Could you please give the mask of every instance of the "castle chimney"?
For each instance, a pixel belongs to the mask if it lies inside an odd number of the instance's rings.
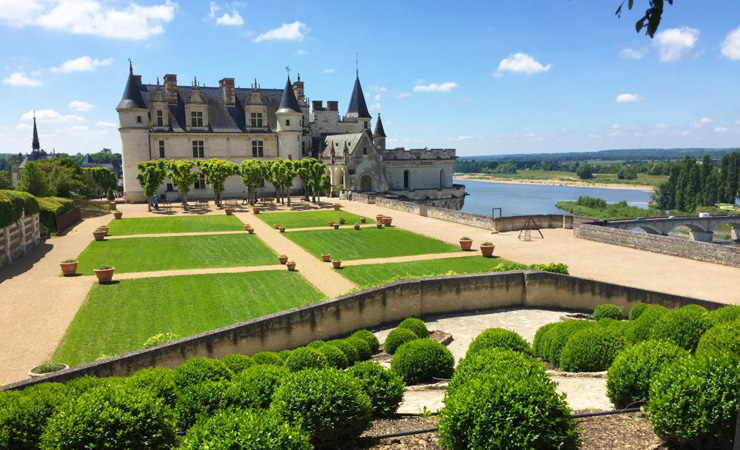
[[[235,82],[234,78],[224,78],[219,81],[219,86],[221,90],[226,106],[235,106],[235,92],[234,85],[235,87]]]
[[[311,102],[312,106],[311,106],[314,111],[318,111],[323,110],[323,101],[319,100],[320,101],[313,101]]]
[[[330,111],[338,111],[338,101],[327,101],[327,109]]]
[[[300,74],[298,74],[298,76],[297,81],[294,82],[292,86],[294,93],[294,94],[299,102],[299,103],[304,104],[305,102],[304,88],[304,84],[301,80],[300,78]]]
[[[165,74],[164,79],[165,95],[169,104],[177,104],[178,100],[177,78],[177,74]]]

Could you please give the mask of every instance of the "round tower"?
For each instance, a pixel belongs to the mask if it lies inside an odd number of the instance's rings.
[[[116,108],[119,118],[119,129],[121,137],[122,170],[124,193],[126,202],[141,202],[146,200],[143,189],[137,181],[138,170],[136,166],[137,162],[151,159],[149,148],[149,123],[148,110],[141,94],[139,78],[133,74],[133,70],[130,62],[129,74],[122,98]]]
[[[301,158],[302,140],[302,133],[303,129],[302,122],[303,115],[298,101],[295,95],[289,76],[288,76],[279,107],[276,112],[278,144],[278,153],[279,157],[289,159],[296,160]]]

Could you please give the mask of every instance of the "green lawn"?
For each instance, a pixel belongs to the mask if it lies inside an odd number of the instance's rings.
[[[318,211],[284,212],[261,213],[255,216],[271,226],[278,223],[287,228],[302,228],[328,226],[328,221],[333,221],[338,223],[340,218],[345,218],[345,225],[350,226],[356,222],[360,223],[360,216],[344,211],[324,210]],[[374,223],[373,219],[367,217],[367,223]]]
[[[429,276],[437,276],[449,274],[461,274],[486,272],[495,267],[502,270],[515,269],[517,264],[507,260],[498,258],[468,257],[458,257],[454,258],[430,260],[399,263],[362,265],[345,267],[340,270],[341,274],[359,286],[366,287],[388,283],[398,278],[415,278]]]
[[[92,274],[94,268],[103,265],[113,265],[117,273],[183,269],[268,265],[278,263],[276,253],[262,242],[257,235],[239,234],[137,238],[116,239],[101,241],[93,241],[80,255],[78,272],[84,274]]]
[[[76,365],[94,360],[104,355],[111,356],[138,349],[150,337],[156,334],[170,332],[183,337],[225,326],[322,300],[323,295],[298,273],[285,271],[266,271],[246,273],[182,276],[128,280],[109,285],[96,285],[76,315],[54,355],[54,360]]]
[[[358,231],[351,228],[336,230],[317,230],[286,233],[285,236],[302,247],[317,258],[323,253],[330,253],[333,259],[352,260],[374,258],[449,252],[460,251],[459,246],[423,236],[396,228],[364,228]]]
[[[151,218],[124,218],[120,220],[112,220],[108,225],[110,229],[109,234],[115,236],[147,234],[202,232],[235,231],[243,230],[244,225],[239,219],[234,216],[220,215],[206,215],[208,216],[173,217]]]

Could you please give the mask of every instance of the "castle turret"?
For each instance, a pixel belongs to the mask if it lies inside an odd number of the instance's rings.
[[[352,94],[346,116],[347,118],[356,119],[363,124],[363,129],[370,129],[370,124],[371,116],[368,110],[358,75],[357,74]]]
[[[299,159],[301,155],[302,143],[302,134],[303,128],[302,123],[303,115],[291,83],[290,77],[288,76],[279,107],[276,112],[276,116],[278,141],[278,153],[281,158]]]
[[[384,151],[386,150],[386,136],[380,115],[378,112],[378,117],[372,137],[373,137],[373,141],[376,146],[379,150]]]
[[[116,109],[119,116],[120,132],[122,144],[122,164],[124,191],[127,202],[136,202],[145,200],[143,189],[137,181],[136,177],[138,173],[136,166],[137,161],[151,160],[148,140],[149,126],[148,110],[140,91],[139,83],[130,63],[129,74],[122,98]]]

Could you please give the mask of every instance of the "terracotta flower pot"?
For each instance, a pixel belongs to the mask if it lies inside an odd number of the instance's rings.
[[[364,223],[362,224],[366,223],[366,219],[367,220],[365,217],[361,217],[360,221],[362,222],[360,223]]]
[[[60,369],[53,372],[43,373],[34,373],[32,369],[28,371],[28,375],[32,378],[36,378],[40,377],[63,370],[67,369],[70,367],[66,364],[62,364],[62,366]]]
[[[339,269],[341,266],[342,261],[332,261],[333,268],[335,269]]]
[[[334,224],[334,229],[339,229],[340,225],[338,224]]]
[[[354,227],[355,230],[360,230],[360,228],[361,228],[359,224],[355,224]]]
[[[286,264],[288,262],[288,258],[287,256],[283,257],[281,256],[280,255],[279,260],[281,264]]]
[[[282,224],[276,223],[274,225],[275,230],[276,229],[280,229],[281,225]]]
[[[474,240],[460,240],[459,242],[461,249],[461,250],[466,251],[472,250],[471,249],[473,241]]]
[[[96,241],[103,241],[107,233],[104,231],[94,231],[93,234]]]
[[[383,228],[383,224],[382,221],[380,221],[376,223],[376,227],[379,229],[382,229]]]
[[[321,255],[323,262],[330,262],[331,255],[329,254],[323,254]]]
[[[329,227],[333,227],[334,225],[334,221],[329,221],[328,223]]]
[[[392,222],[393,219],[390,217],[383,217],[383,224],[386,226],[391,226]]]
[[[254,234],[255,232],[256,231],[252,228],[250,228],[246,230],[249,234]]]
[[[253,213],[256,214],[260,214],[260,208],[256,207],[253,208]]]
[[[296,263],[291,263],[293,264],[287,264],[287,267],[289,271],[295,271],[296,265]]]
[[[333,207],[335,211],[339,211],[341,209],[341,205],[339,204],[334,204]]]
[[[284,233],[286,229],[285,227],[280,227],[279,229],[280,233]]]
[[[113,276],[115,268],[113,267],[107,269],[94,269],[95,274],[98,279],[99,284],[107,284],[111,283]]]
[[[377,215],[376,216],[376,222],[382,222],[382,220],[384,216],[379,214]]]
[[[120,220],[122,217],[123,213],[120,211],[115,211],[114,213],[114,217],[116,220]]]
[[[103,231],[105,234],[105,236],[108,236],[109,232],[109,227],[105,226],[101,227],[98,227],[97,231]]]
[[[72,276],[76,274],[76,272],[78,265],[78,261],[73,261],[75,262],[67,262],[69,263],[61,262],[60,265],[61,269],[64,276]]]
[[[493,256],[493,252],[495,247],[494,245],[487,246],[481,245],[480,248],[483,257],[485,257],[489,258]]]
[[[110,203],[109,201],[109,210],[111,210],[112,211],[117,209],[117,205],[115,201],[111,201]]]
[[[225,211],[226,215],[232,215],[234,213],[234,209],[232,208],[226,208]]]

